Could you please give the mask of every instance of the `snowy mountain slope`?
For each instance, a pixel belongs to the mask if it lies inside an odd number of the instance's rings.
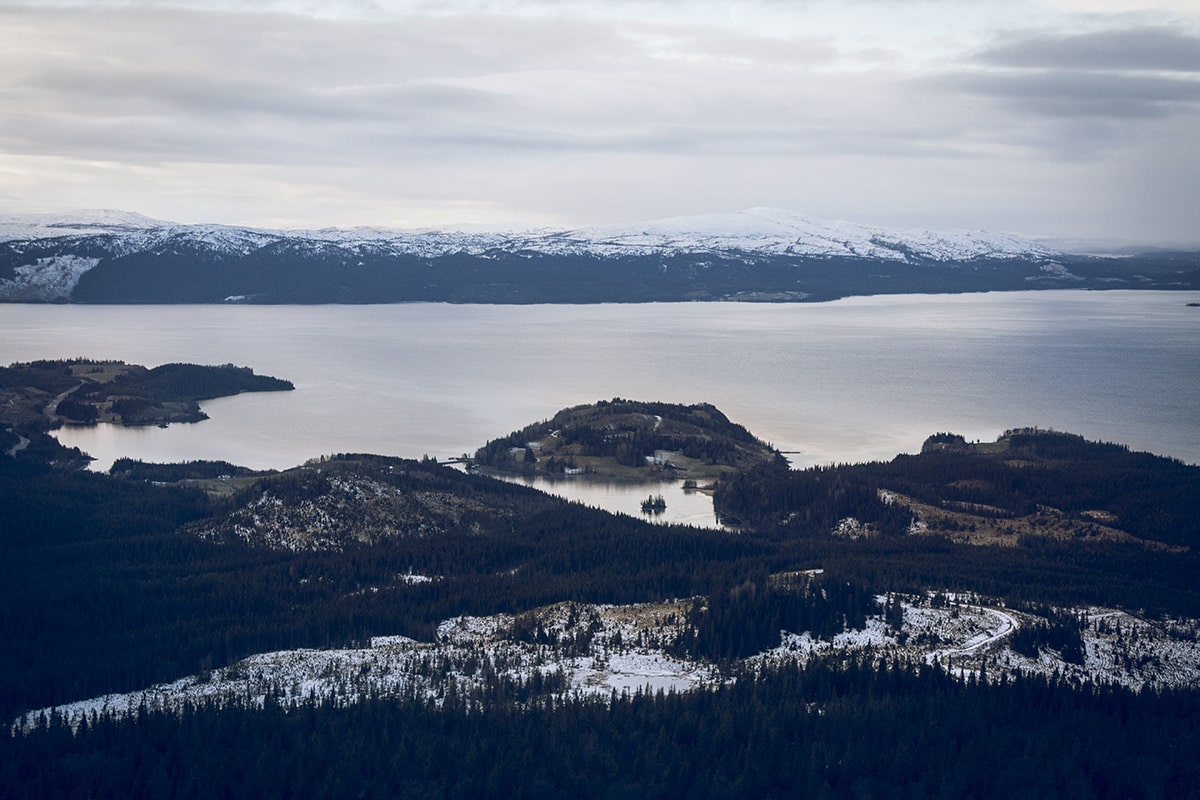
[[[1195,288],[1200,282],[1200,259],[1186,254],[1159,265],[1061,255],[1041,244],[1011,234],[976,231],[904,230],[814,219],[778,209],[757,208],[734,213],[676,217],[639,223],[570,229],[501,230],[484,227],[412,231],[376,227],[285,230],[218,225],[182,225],[117,211],[0,216],[0,302],[58,301],[104,303],[220,303],[231,297],[254,303],[467,302],[630,302],[700,300],[824,300],[853,295],[1056,288]]]
[[[0,282],[0,289],[5,299],[20,302],[54,302],[68,300],[81,276],[99,263],[99,259],[67,255],[37,258],[33,263],[16,267],[11,278]]]
[[[676,252],[733,252],[784,255],[864,257],[898,261],[926,260],[939,261],[963,261],[982,258],[1050,257],[1054,252],[1034,242],[1010,235],[976,231],[914,231],[866,226],[850,222],[817,220],[779,209],[757,208],[735,213],[677,217],[633,225],[597,227],[549,234],[530,244],[536,249],[538,242],[550,252],[561,250],[607,255]]]
[[[50,213],[0,214],[0,242],[19,240],[31,240],[85,235],[112,234],[135,235],[139,233],[172,227],[172,223],[166,222],[130,212],[100,209]]]
[[[120,211],[95,211],[55,214],[0,215],[0,241],[32,240],[83,235],[126,237],[147,247],[175,236],[221,249],[245,252],[248,246],[289,239],[330,244],[354,250],[366,246],[399,254],[431,256],[459,252],[478,255],[492,249],[550,254],[639,255],[685,252],[724,252],[866,257],[894,260],[922,259],[940,261],[1053,255],[1053,251],[1035,242],[1011,235],[976,231],[911,231],[812,219],[779,209],[757,208],[734,213],[678,217],[639,223],[563,230],[493,231],[484,230],[410,231],[368,227],[345,229],[334,228],[303,230],[260,229],[215,225],[181,225]]]

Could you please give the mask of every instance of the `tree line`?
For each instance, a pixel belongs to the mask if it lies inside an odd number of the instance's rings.
[[[268,697],[264,708],[241,703],[188,706],[181,714],[145,708],[126,720],[94,715],[74,733],[55,717],[0,747],[0,782],[9,798],[81,797],[102,798],[414,798],[723,798],[728,797],[901,798],[1195,798],[1200,781],[1200,696],[1195,692],[1132,693],[1115,687],[1080,689],[1055,678],[1007,677],[992,681],[954,679],[940,668],[850,659],[777,664],[743,672],[732,682],[684,694],[642,691],[603,698],[545,693],[518,710],[499,683],[490,695],[452,694],[439,705],[420,696],[397,700],[368,697],[347,706],[313,698],[286,709]]]

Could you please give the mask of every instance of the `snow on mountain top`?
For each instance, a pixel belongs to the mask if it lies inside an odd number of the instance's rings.
[[[187,238],[217,248],[246,252],[271,241],[289,239],[353,248],[367,245],[399,253],[432,256],[455,252],[478,254],[494,249],[537,252],[553,255],[634,256],[685,253],[732,252],[825,257],[857,257],[904,261],[915,258],[942,261],[981,258],[1048,257],[1055,252],[1036,242],[1009,234],[980,231],[948,231],[906,230],[814,219],[781,209],[755,208],[738,212],[681,216],[635,223],[597,226],[563,230],[540,228],[517,230],[495,226],[459,226],[444,230],[405,230],[377,227],[277,230],[218,225],[179,225],[125,212],[109,211],[68,212],[59,214],[0,215],[0,241],[95,233],[132,234],[141,245],[157,244],[168,236]]]
[[[0,241],[49,238],[64,236],[104,233],[122,233],[153,230],[171,226],[174,224],[132,212],[107,209],[86,209],[61,212],[15,214],[0,214]]]
[[[675,217],[631,225],[616,225],[581,229],[562,234],[567,238],[616,249],[624,248],[634,252],[662,250],[687,252],[701,250],[731,250],[779,254],[849,256],[904,260],[911,255],[938,260],[967,259],[981,257],[1049,256],[1053,252],[1037,243],[1008,234],[979,231],[948,231],[906,230],[864,225],[840,220],[818,220],[780,209],[755,208],[733,213]]]
[[[851,223],[836,221],[819,221],[780,209],[766,208],[754,208],[732,213],[715,213],[673,217],[636,223],[584,228],[568,233],[594,238],[623,238],[639,236],[682,239],[718,236],[748,240],[761,239],[795,239],[858,227]]]
[[[1046,257],[1054,254],[1048,247],[1014,235],[984,231],[950,231],[906,230],[864,225],[840,220],[818,220],[780,209],[754,208],[738,212],[680,216],[634,223],[593,226],[564,230],[547,229],[514,230],[495,226],[460,226],[450,230],[426,230],[411,232],[383,228],[329,229],[314,231],[288,231],[289,235],[324,241],[384,242],[408,252],[464,250],[471,253],[494,248],[558,254],[583,254],[609,256],[733,251],[782,255],[839,256],[906,260],[913,257],[937,260],[972,259],[982,257]]]

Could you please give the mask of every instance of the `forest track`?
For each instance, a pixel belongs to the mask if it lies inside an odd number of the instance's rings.
[[[30,444],[30,440],[26,437],[18,435],[19,442],[7,450],[7,456],[15,458],[19,452],[25,449]]]
[[[986,647],[1008,637],[1020,628],[1020,623],[1014,616],[997,608],[980,606],[980,610],[998,620],[998,626],[990,631],[986,637],[976,641],[979,637],[972,637],[959,649],[948,654],[953,655],[972,655]]]
[[[996,626],[969,638],[958,646],[934,651],[927,654],[925,658],[926,663],[933,663],[947,657],[952,658],[967,657],[976,655],[986,648],[1007,638],[1020,629],[1021,623],[1015,616],[999,608],[979,606],[980,612],[987,614],[997,621]]]
[[[76,385],[60,393],[44,407],[43,412],[44,416],[50,421],[52,425],[57,422],[61,421],[61,417],[57,414],[57,406],[70,395],[85,385],[86,381],[81,381]]]

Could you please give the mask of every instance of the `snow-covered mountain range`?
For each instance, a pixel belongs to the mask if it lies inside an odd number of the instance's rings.
[[[350,248],[386,249],[398,254],[432,257],[454,253],[482,254],[489,250],[522,251],[553,255],[588,255],[606,256],[728,252],[825,256],[854,256],[900,261],[964,261],[980,258],[1015,258],[1052,256],[1053,251],[1033,241],[1008,234],[979,231],[951,231],[905,230],[815,219],[779,209],[757,208],[733,213],[675,217],[645,222],[561,230],[553,229],[476,231],[463,229],[409,231],[385,228],[263,229],[205,224],[180,225],[126,212],[105,210],[55,214],[0,215],[0,242],[105,235],[122,239],[126,251],[148,248],[181,238],[218,249],[245,252],[270,243],[290,239]]]
[[[572,229],[492,230],[488,229],[404,230],[382,228],[268,229],[208,224],[178,224],[120,211],[0,215],[0,302],[391,302],[419,300],[462,302],[585,302],[706,299],[817,300],[857,294],[964,291],[1082,285],[1064,255],[1034,241],[1009,234],[980,231],[903,230],[838,221],[822,221],[779,209],[757,208],[735,213],[677,217],[639,223]],[[1127,282],[1126,276],[1105,274],[1103,280]]]

